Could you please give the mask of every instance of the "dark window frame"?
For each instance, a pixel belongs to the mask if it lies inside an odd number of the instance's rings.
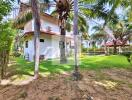
[[[25,48],[28,48],[28,41],[25,41]]]
[[[39,41],[44,43],[46,41],[43,39],[39,39],[41,40]]]

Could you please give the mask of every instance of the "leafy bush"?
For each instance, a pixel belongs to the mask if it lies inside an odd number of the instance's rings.
[[[131,55],[132,57],[132,52],[124,52],[120,54],[124,56],[127,58],[127,59],[130,64],[132,60],[132,59]]]
[[[85,53],[87,53],[88,48],[87,50],[87,48],[82,48],[82,52]]]
[[[20,57],[21,55],[22,54],[18,52],[14,52],[13,55],[15,57]]]

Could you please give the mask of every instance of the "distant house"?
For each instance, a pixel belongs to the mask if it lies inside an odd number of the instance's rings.
[[[83,40],[83,46],[86,48],[91,48],[95,47],[99,48],[103,47],[104,41],[103,42],[91,40]]]

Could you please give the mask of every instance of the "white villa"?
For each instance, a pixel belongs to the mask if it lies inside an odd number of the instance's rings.
[[[57,58],[60,57],[60,50],[59,46],[60,36],[60,32],[58,24],[58,19],[57,19],[50,15],[45,13],[46,14],[41,14],[41,26],[40,43],[40,57],[44,58],[45,59]],[[24,25],[24,29],[23,33],[24,32],[22,37],[24,38],[23,47],[23,54],[25,58],[26,59],[30,61],[34,61],[34,20],[32,20],[28,22]],[[66,34],[66,54],[69,54],[70,52],[71,45],[72,41],[72,32],[66,32],[67,36]]]

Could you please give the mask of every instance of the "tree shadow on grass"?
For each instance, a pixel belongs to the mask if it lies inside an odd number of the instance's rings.
[[[66,64],[61,64],[57,63],[59,64],[54,64],[52,60],[46,60],[48,61],[44,61],[40,63],[40,72],[45,73],[45,72],[51,74],[57,73],[62,74],[60,73],[67,72],[73,70],[73,66],[69,64],[70,65]]]
[[[14,75],[22,76],[23,75],[33,76],[34,72],[34,62],[29,62],[25,60],[22,58],[15,58],[16,62],[17,63],[12,64],[9,68],[9,72],[7,76],[8,77],[10,77]],[[57,61],[56,65],[54,62],[53,64],[53,60],[48,60],[44,61],[41,61],[39,67],[39,72],[43,74],[49,74],[47,75],[52,74],[57,74],[55,73],[59,74],[70,71],[74,68],[73,67],[72,65],[64,64],[59,64]]]
[[[99,70],[107,68],[107,69],[112,68],[124,68],[129,69],[127,68],[132,68],[130,64],[127,61],[125,57],[121,56],[93,56],[91,57],[87,56],[81,59],[81,63],[79,67],[82,69],[95,70]],[[73,63],[61,64],[60,64],[58,59],[54,59],[50,60],[42,61],[41,60],[39,68],[39,72],[42,74],[50,75],[51,74],[63,74],[63,73],[72,71],[74,68]],[[34,72],[34,64],[33,62],[29,62],[25,60],[22,58],[16,58],[15,61],[16,59],[16,64],[12,65],[11,69],[13,69],[13,73],[8,76],[15,75],[26,75],[33,76]]]

